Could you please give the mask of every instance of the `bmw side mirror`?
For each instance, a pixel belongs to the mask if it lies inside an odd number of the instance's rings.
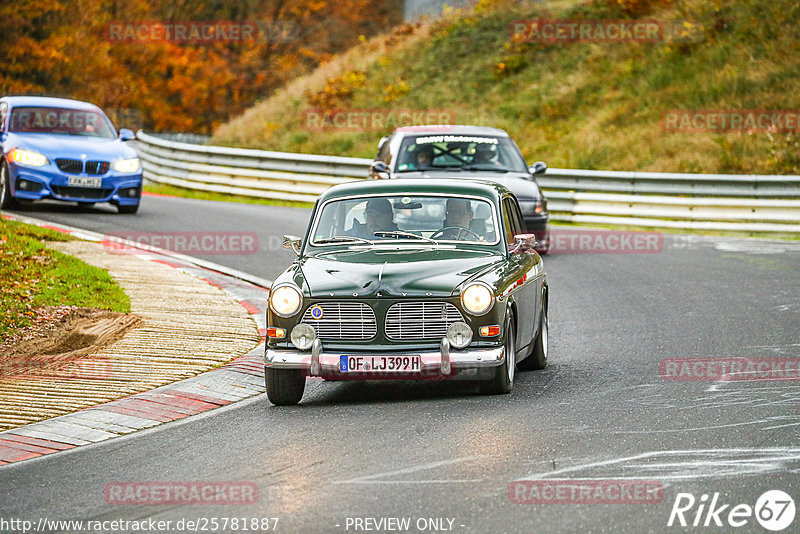
[[[373,162],[370,167],[370,173],[371,177],[384,179],[389,178],[389,166],[383,161],[379,160]]]
[[[535,163],[531,167],[530,165],[529,170],[532,175],[544,173],[547,169],[547,165],[544,161],[540,161]]]
[[[135,135],[133,131],[129,129],[127,129],[123,128],[119,130],[119,139],[126,142],[135,140]]]
[[[301,238],[297,236],[291,235],[284,235],[282,244],[284,249],[289,249],[293,250],[295,254],[299,256],[300,252]]]

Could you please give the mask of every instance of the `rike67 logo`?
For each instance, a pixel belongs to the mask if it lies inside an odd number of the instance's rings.
[[[678,493],[671,511],[667,526],[720,527],[740,527],[752,524],[753,516],[764,529],[775,532],[782,531],[791,525],[795,518],[796,510],[795,503],[791,496],[780,490],[771,490],[763,493],[756,501],[755,506],[743,503],[734,505],[720,501],[720,494],[715,491],[709,503],[709,494],[703,494],[698,501],[692,493]]]

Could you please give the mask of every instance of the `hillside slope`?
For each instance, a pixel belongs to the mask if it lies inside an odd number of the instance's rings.
[[[411,109],[446,110],[460,122],[505,128],[517,141],[529,161],[543,159],[552,167],[655,171],[800,174],[800,127],[788,121],[789,132],[766,128],[729,131],[672,131],[666,127],[665,116],[670,110],[695,111],[800,110],[800,4],[795,0],[596,0],[588,2],[517,2],[484,0],[470,13],[452,13],[442,20],[422,26],[399,28],[392,36],[363,43],[308,77],[301,78],[218,130],[212,143],[274,150],[374,157],[376,142],[392,128],[352,131],[309,127],[306,111],[312,108],[345,109]],[[628,19],[656,21],[664,34],[653,42],[591,40],[587,41],[534,42],[512,39],[511,22],[522,19],[602,21]]]

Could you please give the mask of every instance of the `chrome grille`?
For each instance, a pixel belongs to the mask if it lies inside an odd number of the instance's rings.
[[[364,303],[354,302],[325,302],[309,307],[304,313],[302,322],[311,325],[322,340],[365,340],[373,338],[377,331],[375,315],[371,307]],[[314,319],[310,311],[315,307],[323,308],[323,316],[319,319]]]
[[[448,327],[455,322],[464,320],[457,308],[452,304],[444,302],[409,302],[395,304],[390,307],[386,316],[386,336],[391,339],[401,340],[422,339],[439,339],[445,336]]]

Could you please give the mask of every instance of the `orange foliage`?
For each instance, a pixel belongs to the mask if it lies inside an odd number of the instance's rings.
[[[373,35],[401,21],[401,5],[391,0],[275,0],[225,3],[209,0],[169,3],[141,0],[28,0],[24,2],[0,2],[0,35],[4,36],[0,52],[0,94],[43,94],[88,100],[104,108],[120,127],[142,127],[149,130],[210,133],[213,126],[239,113],[292,78],[309,71],[325,59],[357,42],[360,34]],[[126,24],[145,22],[198,21],[235,21],[255,23],[255,39],[201,43],[169,41],[128,41],[109,38],[108,25],[111,21]]]

